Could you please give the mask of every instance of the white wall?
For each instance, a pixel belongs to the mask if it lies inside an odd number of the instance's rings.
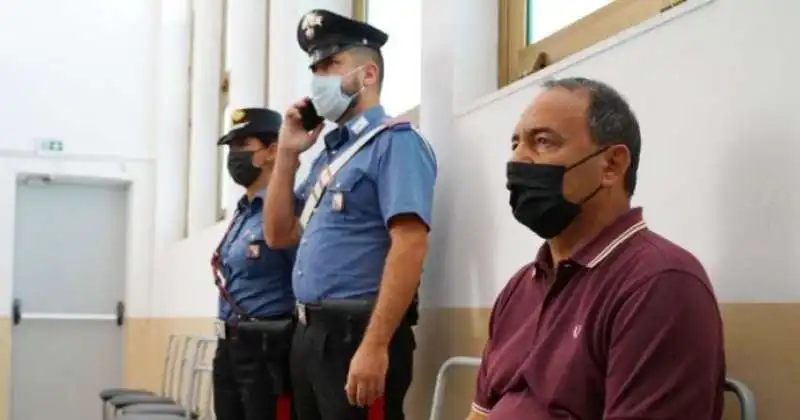
[[[158,5],[155,0],[123,1],[93,0],[27,0],[4,5],[0,14],[0,88],[4,95],[0,105],[0,208],[0,316],[8,316],[12,297],[15,192],[17,175],[21,172],[96,178],[130,183],[128,242],[127,296],[129,313],[134,317],[147,311],[152,264],[154,190],[155,122],[155,70]],[[64,141],[65,151],[57,157],[42,157],[34,155],[35,141],[42,138],[58,139]]]
[[[218,295],[210,265],[211,256],[225,231],[228,221],[224,221],[171,245],[157,255],[155,261],[151,317],[158,318],[183,317],[216,317]]]
[[[153,143],[147,140],[151,135],[151,98],[142,92],[143,87],[151,91],[154,83],[153,60],[154,2],[79,0],[66,2],[55,0],[27,0],[4,6],[0,16],[0,77],[5,99],[0,106],[3,150],[24,153],[31,152],[35,138],[53,137],[65,140],[67,152],[71,155],[100,157],[107,156],[128,159],[149,159],[153,157]]]
[[[437,151],[440,169],[432,238],[433,247],[426,271],[423,295],[425,305],[445,307],[488,306],[511,274],[522,264],[530,260],[541,241],[513,220],[508,207],[504,170],[509,151],[509,137],[520,111],[536,96],[538,84],[545,78],[580,75],[602,79],[622,91],[637,112],[643,129],[644,145],[635,204],[644,206],[650,227],[694,252],[706,266],[722,301],[794,301],[800,299],[800,263],[793,257],[795,232],[800,226],[795,217],[798,202],[790,176],[800,164],[799,125],[792,123],[800,97],[790,78],[800,71],[800,60],[791,54],[791,40],[800,37],[800,30],[791,17],[800,13],[800,5],[776,1],[754,3],[748,0],[691,0],[684,6],[502,90],[487,93],[496,78],[495,49],[487,31],[481,38],[458,22],[441,18],[455,0],[423,2],[422,35],[422,106],[420,110],[421,128]],[[168,261],[197,261],[197,265],[181,264],[188,269],[163,269],[159,272],[181,283],[160,289],[159,307],[171,306],[169,314],[214,315],[216,299],[207,269],[208,257],[222,232],[219,226],[175,247],[163,257]],[[304,56],[297,54],[293,28],[302,12],[291,7],[291,18],[281,19],[274,5],[271,11],[269,104],[281,109],[307,90]],[[476,0],[458,11],[467,18],[495,13]],[[483,52],[472,54],[453,51],[452,46],[472,36]],[[759,51],[755,58],[746,51]]]
[[[540,241],[513,220],[508,208],[503,167],[509,155],[509,138],[520,110],[534,98],[539,80],[549,77],[584,76],[605,80],[624,94],[637,112],[643,131],[643,149],[635,204],[643,205],[650,227],[694,252],[709,272],[719,297],[724,301],[797,301],[800,297],[800,272],[795,243],[800,240],[799,201],[793,175],[800,163],[800,128],[794,115],[800,106],[800,93],[792,81],[800,70],[800,60],[793,52],[792,40],[800,38],[800,29],[793,18],[800,13],[800,4],[780,1],[718,0],[620,43],[624,35],[597,48],[611,47],[593,56],[580,57],[532,76],[461,111],[454,122],[458,145],[439,157],[454,179],[469,179],[469,188],[449,186],[450,200],[437,200],[435,230],[447,237],[439,242],[449,244],[439,281],[431,281],[429,296],[442,306],[487,306],[511,274],[533,256]]]

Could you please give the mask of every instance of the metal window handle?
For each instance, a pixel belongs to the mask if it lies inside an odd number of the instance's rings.
[[[53,313],[22,313],[22,301],[19,299],[14,299],[12,305],[12,317],[13,325],[19,325],[23,317],[27,319],[38,320],[58,320],[81,321],[114,321],[119,326],[124,325],[125,307],[124,302],[120,301],[117,302],[115,312],[110,314]]]

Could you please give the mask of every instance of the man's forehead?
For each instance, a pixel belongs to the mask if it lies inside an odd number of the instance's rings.
[[[345,51],[340,51],[325,58],[319,61],[314,65],[312,66],[312,70],[316,69],[320,66],[326,67],[332,65],[335,59],[341,63],[345,64],[349,63],[349,57],[348,50],[343,50]]]
[[[588,96],[585,92],[556,87],[539,92],[525,110],[521,116],[518,126],[518,130],[532,129],[538,126],[548,126],[566,124],[578,121],[584,121],[588,105]]]

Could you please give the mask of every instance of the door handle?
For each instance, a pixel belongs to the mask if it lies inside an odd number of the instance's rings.
[[[116,315],[117,317],[116,322],[118,326],[122,326],[124,323],[125,309],[125,305],[123,301],[118,301],[116,307]]]
[[[125,303],[119,300],[116,305],[115,314],[111,315],[95,314],[58,314],[44,313],[30,314],[33,319],[46,319],[69,320],[96,320],[109,319],[105,317],[112,317],[111,319],[115,320],[117,325],[121,327],[124,323],[125,311]],[[22,319],[22,301],[19,299],[13,299],[12,304],[12,321],[14,326],[19,325]]]
[[[13,325],[17,325],[20,323],[22,316],[22,303],[20,299],[15,298],[12,302],[12,317]]]

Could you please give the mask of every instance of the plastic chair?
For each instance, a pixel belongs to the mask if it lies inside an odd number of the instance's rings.
[[[440,368],[437,374],[431,411],[430,420],[438,420],[441,418],[443,407],[442,409],[446,386],[446,378],[447,374],[451,368],[458,367],[479,367],[482,359],[474,357],[453,357],[446,360]]]
[[[194,368],[192,373],[191,384],[191,393],[185,407],[176,405],[143,404],[139,404],[128,407],[122,409],[116,420],[159,420],[160,416],[170,416],[174,419],[182,418],[203,419],[207,419],[211,418],[212,408],[212,392],[213,388],[212,375],[212,366],[208,364],[202,364]]]
[[[179,350],[181,342],[178,335],[172,333],[168,339],[163,368],[160,395],[166,395],[172,387],[173,381],[178,364]],[[140,389],[118,388],[110,388],[100,391],[99,395],[105,412],[105,406],[108,401],[113,398],[122,395],[157,395],[156,393],[148,390]]]
[[[430,420],[438,420],[441,418],[448,373],[453,367],[479,367],[481,363],[481,359],[476,357],[454,357],[445,361],[439,370],[437,374],[431,411]],[[756,402],[755,397],[751,390],[742,382],[732,378],[726,378],[725,391],[735,394],[739,403],[741,415],[741,420],[757,420],[756,409]]]
[[[192,397],[194,372],[195,368],[201,365],[207,356],[208,348],[217,341],[215,337],[206,337],[188,336],[186,340],[180,365],[180,375],[177,388],[173,395],[121,395],[110,399],[104,408],[104,420],[108,420],[123,410],[132,415],[138,410],[137,406],[159,406],[160,410],[150,407],[145,408],[146,414],[156,414],[156,410],[163,414],[186,416],[190,417],[190,413],[185,410],[184,406]]]
[[[756,420],[757,418],[756,401],[753,392],[742,382],[732,378],[726,378],[725,389],[726,392],[730,392],[736,395],[739,404],[741,416],[741,420]]]

